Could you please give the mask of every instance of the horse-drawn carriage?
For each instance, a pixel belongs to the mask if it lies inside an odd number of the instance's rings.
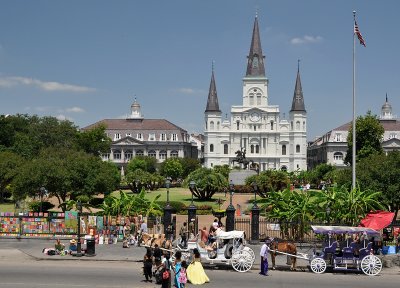
[[[325,272],[328,266],[335,270],[354,270],[361,271],[365,274],[371,276],[379,274],[382,268],[382,262],[377,256],[373,255],[372,246],[372,242],[369,241],[370,237],[379,236],[378,232],[370,228],[360,227],[334,226],[312,226],[313,233],[326,235],[328,239],[327,244],[318,254],[315,250],[310,260],[310,270],[319,274]],[[339,245],[339,242],[332,237],[335,235],[353,235],[362,235],[364,239],[361,241],[349,243],[349,238],[344,241],[344,245]]]
[[[173,250],[182,252],[182,259],[187,258],[195,248],[199,251],[202,262],[206,264],[222,264],[231,265],[233,269],[239,272],[246,272],[250,270],[255,260],[255,256],[254,252],[250,247],[246,246],[244,231],[238,231],[234,230],[229,232],[221,231],[217,233],[215,241],[216,245],[214,246],[207,246],[199,240],[189,241],[186,249],[179,246]]]

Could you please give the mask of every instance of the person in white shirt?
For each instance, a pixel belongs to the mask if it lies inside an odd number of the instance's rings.
[[[265,240],[265,242],[262,246],[260,251],[261,261],[261,271],[259,274],[261,275],[268,276],[268,255],[269,251],[270,239],[268,236]]]
[[[143,233],[148,233],[147,223],[143,220],[142,221],[140,228],[140,232]]]

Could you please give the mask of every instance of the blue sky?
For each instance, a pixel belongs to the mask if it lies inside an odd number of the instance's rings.
[[[313,0],[237,1],[233,0],[163,1],[17,1],[1,1],[0,18],[0,114],[22,113],[55,116],[69,119],[81,128],[105,118],[119,118],[129,113],[131,104],[136,96],[145,118],[164,118],[190,132],[203,132],[204,114],[211,74],[211,63],[215,60],[215,74],[220,107],[223,113],[229,113],[231,105],[240,105],[242,101],[242,84],[255,14],[258,10],[262,46],[266,59],[266,72],[269,79],[269,104],[280,106],[281,116],[290,110],[297,68],[297,60],[301,58],[300,67],[305,104],[308,115],[308,139],[312,139],[352,119],[352,88],[353,10],[357,11],[358,24],[367,44],[366,48],[356,43],[356,75],[357,115],[364,114],[369,110],[378,115],[387,93],[395,114],[400,114],[398,12],[400,8],[400,1]]]

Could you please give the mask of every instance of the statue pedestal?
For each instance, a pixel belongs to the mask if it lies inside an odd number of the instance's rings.
[[[229,173],[229,182],[234,184],[235,185],[245,185],[245,179],[250,176],[257,175],[257,172],[253,170],[234,170]]]

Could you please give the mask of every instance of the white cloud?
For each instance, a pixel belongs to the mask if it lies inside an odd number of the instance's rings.
[[[64,120],[73,121],[73,118],[65,116],[66,115],[60,114],[56,116],[57,119],[61,121],[66,121]]]
[[[0,87],[4,87],[8,88],[22,85],[29,86],[34,86],[42,90],[47,91],[60,91],[78,93],[92,92],[96,90],[95,88],[88,87],[75,85],[56,82],[49,82],[43,81],[36,79],[24,77],[13,76],[11,77],[0,77]]]
[[[71,108],[67,108],[65,111],[69,113],[82,113],[86,111],[82,108],[78,107],[73,107]]]
[[[296,45],[321,42],[324,39],[320,36],[312,36],[306,35],[302,37],[297,37],[290,40],[290,43]]]

